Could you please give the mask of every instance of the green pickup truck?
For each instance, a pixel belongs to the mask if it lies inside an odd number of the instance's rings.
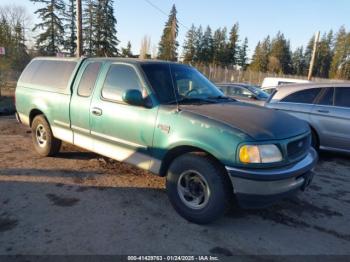
[[[218,218],[236,201],[244,208],[250,208],[267,206],[282,198],[306,188],[313,178],[312,170],[317,161],[317,153],[310,146],[311,140],[310,129],[307,123],[281,112],[239,102],[222,94],[220,90],[195,69],[186,65],[162,61],[113,58],[83,58],[79,59],[37,58],[30,62],[19,79],[16,90],[16,101],[17,117],[20,122],[31,127],[34,147],[41,156],[52,156],[59,152],[62,140],[116,160],[129,163],[158,175],[166,177],[166,190],[173,207],[187,220],[201,224],[208,223]]]

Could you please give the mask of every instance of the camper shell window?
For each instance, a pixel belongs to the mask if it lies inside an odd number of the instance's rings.
[[[74,61],[47,60],[33,60],[27,67],[23,73],[19,81],[23,84],[27,84],[36,85],[47,88],[59,89],[62,90],[66,88],[77,63]]]

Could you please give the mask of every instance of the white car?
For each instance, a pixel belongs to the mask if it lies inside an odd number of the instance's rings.
[[[263,81],[261,87],[261,89],[267,93],[272,94],[272,93],[278,86],[291,84],[300,83],[310,83],[311,81],[301,79],[285,78],[266,77]]]

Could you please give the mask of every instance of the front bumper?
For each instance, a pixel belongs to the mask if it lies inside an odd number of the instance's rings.
[[[245,208],[257,208],[267,206],[272,204],[283,198],[294,194],[300,190],[304,190],[312,181],[314,174],[312,170],[316,164],[318,159],[316,152],[312,147],[305,158],[298,162],[286,167],[271,169],[244,169],[240,168],[226,167],[231,179],[233,186],[235,195],[238,201],[239,205]]]

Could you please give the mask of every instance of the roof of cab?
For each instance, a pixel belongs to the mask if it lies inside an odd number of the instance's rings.
[[[81,58],[69,57],[42,57],[38,56],[40,57],[36,57],[31,60],[46,60],[63,61],[73,61],[77,62],[82,59]]]
[[[37,57],[32,60],[48,60],[61,61],[74,62],[78,62],[87,60],[92,61],[100,61],[119,62],[133,64],[179,64],[181,63],[170,61],[151,59],[147,59],[131,58],[111,57],[83,57],[79,58],[71,57]],[[184,64],[184,65],[189,66],[191,65]]]
[[[273,99],[275,101],[282,99],[288,95],[289,95],[298,91],[299,91],[316,88],[321,88],[336,87],[340,88],[341,87],[350,87],[350,83],[349,81],[345,81],[341,82],[337,81],[338,82],[325,82],[319,83],[315,82],[311,83],[295,84],[290,84],[285,86],[281,86],[276,88],[277,92],[274,94]]]
[[[295,90],[300,89],[317,88],[334,87],[341,87],[345,86],[348,87],[350,86],[350,81],[330,81],[326,82],[319,82],[301,83],[295,83],[277,87],[276,89],[279,90],[284,90],[291,89]]]
[[[119,62],[134,64],[178,64],[180,63],[169,61],[159,60],[151,59],[129,58],[111,57],[94,57],[90,58],[84,58],[88,60],[98,61],[102,61]]]

